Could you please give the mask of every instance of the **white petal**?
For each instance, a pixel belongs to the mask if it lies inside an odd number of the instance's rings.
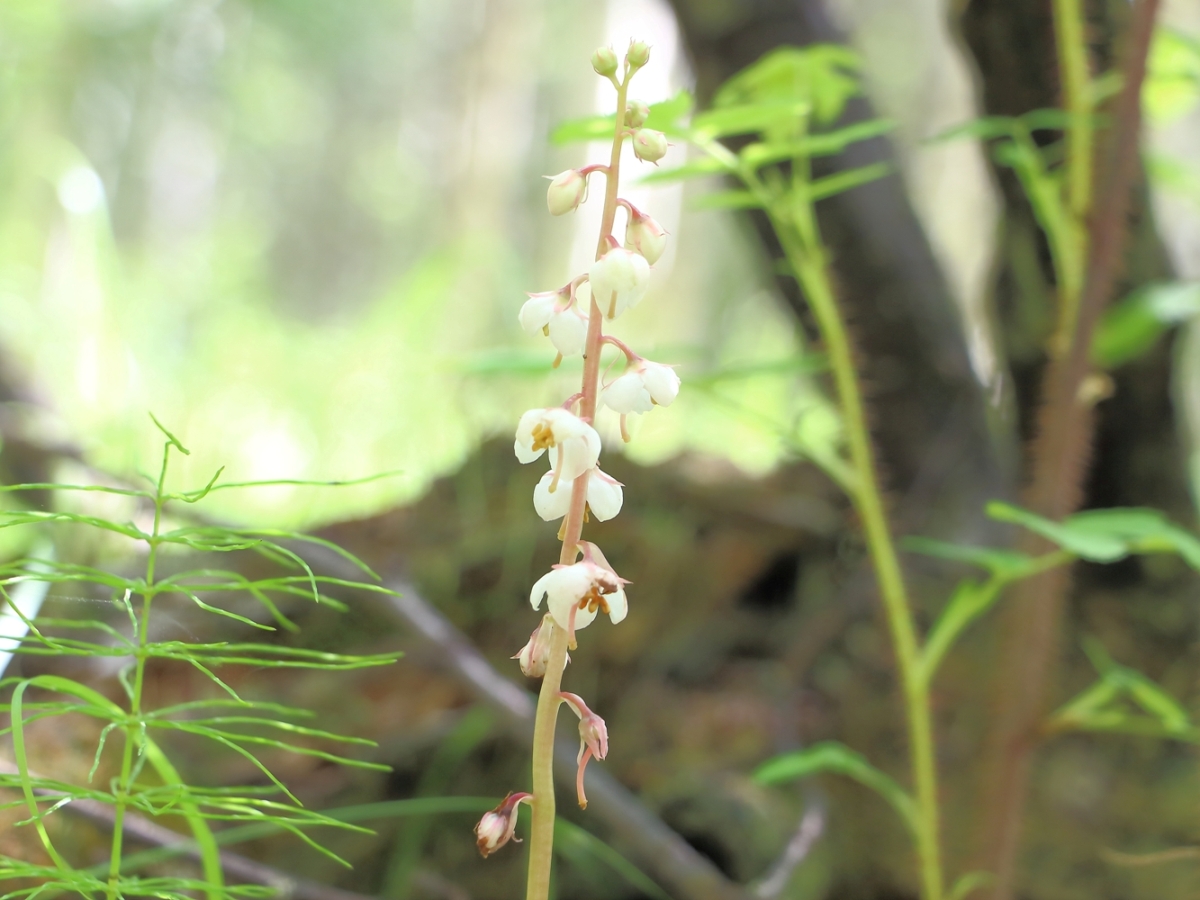
[[[532,295],[521,308],[518,317],[522,327],[530,336],[536,336],[548,324],[556,306],[557,293]]]
[[[522,444],[519,439],[514,442],[514,454],[521,464],[527,464],[536,460],[544,453],[544,449],[536,451],[532,450],[531,446]]]
[[[566,442],[572,438],[581,436],[591,427],[577,416],[567,410],[559,407],[542,410],[542,422],[551,428],[553,440],[556,444]]]
[[[565,597],[556,598],[551,596],[548,603],[548,607],[555,620],[556,624],[564,628],[569,628],[571,610],[578,606],[579,598],[571,600]],[[584,609],[577,609],[575,616],[575,630],[579,630],[585,628],[593,622],[599,612]]]
[[[588,483],[587,502],[592,514],[601,522],[610,520],[619,513],[623,502],[623,490],[620,484],[598,469],[593,469]]]
[[[560,472],[561,477],[567,484],[596,465],[601,447],[599,435],[592,427],[584,425],[587,431],[575,438],[570,439],[562,444],[563,451]]]
[[[551,471],[544,475],[535,488],[533,496],[533,502],[537,513],[543,520],[548,522],[561,518],[569,511],[572,489],[572,481],[560,480],[554,491],[550,492],[549,487],[554,479],[555,472]]]
[[[651,397],[645,386],[640,374],[635,371],[629,371],[614,380],[602,393],[602,402],[618,413],[623,414],[648,411],[652,408]]]
[[[605,599],[608,605],[610,618],[613,624],[618,624],[626,618],[628,611],[627,599],[624,590],[621,589],[613,593],[606,595]]]
[[[587,321],[580,316],[573,308],[553,314],[549,320],[549,336],[552,343],[555,347],[565,358],[581,353],[586,342],[587,328]]]
[[[530,601],[533,609],[538,610],[540,607],[543,599],[547,593],[547,585],[552,582],[553,577],[558,570],[554,570],[542,576],[533,586],[530,595]]]
[[[592,264],[589,273],[589,280],[598,304],[605,316],[612,318],[639,301],[648,286],[650,275],[649,263],[639,253],[623,248],[614,248]],[[616,295],[615,305],[613,301],[614,291]]]
[[[678,395],[680,384],[679,376],[670,367],[655,363],[645,363],[641,378],[654,402],[661,406],[669,406]]]

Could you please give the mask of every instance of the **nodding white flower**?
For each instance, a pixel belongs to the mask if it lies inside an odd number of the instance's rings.
[[[677,396],[680,388],[680,379],[671,367],[646,360],[639,360],[624,373],[604,388],[600,398],[602,402],[619,414],[644,413],[656,406],[669,406]]]
[[[619,513],[623,502],[623,485],[596,467],[589,472],[586,500],[587,508],[601,522],[610,520]],[[551,470],[544,475],[535,488],[533,498],[535,509],[540,517],[547,522],[564,517],[569,510],[572,491],[570,482],[563,484],[555,471]]]
[[[514,445],[515,455],[521,463],[529,463],[539,458],[546,449],[557,449],[554,469],[563,480],[571,481],[596,465],[601,447],[600,438],[594,428],[572,413],[560,407],[530,410],[523,414],[518,424]]]
[[[623,587],[624,581],[609,568],[586,559],[571,565],[558,565],[538,580],[531,590],[530,601],[534,609],[539,609],[544,596],[556,626],[566,628],[573,646],[575,631],[588,627],[600,612],[606,613],[614,624],[621,622],[628,613],[627,599]]]
[[[658,222],[648,215],[639,213],[630,215],[625,234],[625,248],[635,250],[645,258],[650,265],[654,265],[661,257],[666,247],[667,235]]]
[[[485,858],[512,840],[519,843],[522,839],[513,837],[517,820],[517,810],[520,803],[532,801],[534,795],[524,792],[510,792],[496,809],[485,813],[474,829],[477,839],[477,845],[481,855]]]
[[[550,337],[552,343],[562,356],[567,357],[581,353],[585,347],[588,322],[587,318],[579,309],[575,301],[575,285],[569,285],[557,291],[532,293],[519,312],[518,319],[523,329],[531,336],[535,336],[540,332]]]
[[[591,711],[579,696],[569,692],[560,692],[559,697],[565,701],[579,718],[580,748],[577,758],[577,799],[581,809],[586,809],[587,805],[583,782],[585,769],[590,758],[602,760],[606,757],[608,750],[608,738],[606,725],[603,719]]]
[[[559,216],[575,210],[585,198],[587,190],[587,176],[578,169],[570,169],[553,177],[547,191],[547,206],[551,215]]]
[[[611,249],[591,265],[588,273],[592,296],[605,316],[610,319],[617,317],[626,309],[635,306],[643,297],[650,281],[650,267],[645,257],[638,253],[621,247]]]
[[[635,132],[632,143],[634,155],[640,160],[657,164],[666,154],[669,146],[666,137],[662,132],[651,129],[641,128]]]
[[[518,659],[521,671],[528,677],[537,678],[544,677],[549,660],[553,634],[555,627],[553,617],[548,613],[543,616],[542,623],[532,632],[528,643],[511,659]],[[571,662],[568,654],[566,661]]]

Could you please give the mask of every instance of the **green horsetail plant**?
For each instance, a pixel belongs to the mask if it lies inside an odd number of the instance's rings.
[[[297,630],[278,602],[291,597],[342,608],[326,591],[341,588],[389,593],[362,561],[325,540],[286,530],[229,527],[200,522],[188,510],[214,491],[279,482],[219,483],[220,471],[201,489],[171,493],[165,485],[173,452],[189,454],[180,441],[155,420],[165,437],[160,471],[151,489],[61,484],[14,485],[2,489],[8,496],[37,489],[61,496],[95,492],[135,503],[145,515],[123,523],[88,513],[11,508],[0,511],[0,529],[21,526],[50,534],[76,527],[141,545],[145,555],[144,569],[135,576],[54,558],[22,558],[0,566],[0,593],[24,634],[7,633],[7,650],[23,656],[107,660],[120,665],[113,684],[88,684],[57,673],[10,677],[0,681],[11,717],[2,734],[10,737],[16,774],[0,774],[0,785],[19,794],[0,808],[23,808],[28,815],[17,826],[32,830],[45,858],[39,861],[0,856],[0,897],[5,899],[69,893],[110,900],[126,897],[186,898],[202,894],[209,900],[270,895],[272,890],[255,885],[228,885],[223,878],[215,827],[262,825],[290,833],[319,853],[347,864],[308,833],[315,826],[367,832],[363,827],[306,808],[263,758],[264,753],[285,751],[343,765],[380,770],[388,767],[352,757],[355,748],[375,746],[372,741],[336,734],[308,724],[314,713],[277,703],[243,699],[221,674],[224,667],[345,671],[390,664],[399,654],[346,655],[265,642],[157,640],[152,615],[167,599],[192,603],[200,610],[260,631]],[[131,813],[185,824],[199,852],[200,877],[138,876],[125,865],[124,822]],[[88,776],[76,784],[41,765],[30,743],[29,725],[66,716],[84,716],[102,723]],[[67,805],[83,798],[112,806],[114,819],[107,863],[97,871],[57,842],[48,822]],[[260,773],[263,785],[251,787],[204,786],[188,782],[167,753],[163,738],[201,742],[209,749],[238,756]],[[97,618],[31,618],[11,595],[32,582],[81,590],[105,588],[118,612],[117,624]],[[214,696],[153,708],[147,703],[147,667],[184,666],[199,672],[211,685]],[[216,565],[163,574],[166,553],[187,554],[254,553],[277,565],[284,573],[254,578]],[[296,548],[308,544],[330,549],[356,565],[366,580],[360,582],[316,574]],[[231,597],[248,596],[262,613],[257,618],[229,608]],[[102,782],[101,770],[116,773]]]

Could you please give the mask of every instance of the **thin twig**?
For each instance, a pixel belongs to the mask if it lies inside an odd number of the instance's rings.
[[[825,825],[825,812],[823,806],[816,804],[808,808],[803,815],[796,831],[779,859],[754,889],[753,894],[761,900],[774,900],[782,894],[795,870],[809,855],[824,831]]]

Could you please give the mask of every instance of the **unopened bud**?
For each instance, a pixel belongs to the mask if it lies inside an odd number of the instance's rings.
[[[665,135],[661,132],[651,129],[642,128],[635,133],[633,139],[633,148],[635,156],[642,161],[656,163],[665,156],[668,148],[668,143]]]
[[[547,192],[547,203],[549,211],[552,215],[558,216],[575,210],[583,200],[586,194],[587,186],[587,179],[579,170],[571,169],[561,173],[552,179]]]
[[[652,266],[662,257],[667,241],[667,234],[652,217],[642,214],[631,217],[626,228],[624,248],[634,250],[644,257]]]
[[[648,118],[650,111],[648,105],[641,101],[630,101],[626,109],[625,118],[625,123],[628,127],[635,128],[640,128]]]
[[[609,47],[601,47],[596,49],[592,55],[591,60],[592,67],[598,75],[605,77],[610,77],[616,73],[618,66],[618,61],[614,50]]]
[[[626,55],[626,60],[629,65],[634,68],[640,68],[644,66],[648,63],[650,56],[650,49],[649,45],[642,41],[631,41],[629,48]]]

